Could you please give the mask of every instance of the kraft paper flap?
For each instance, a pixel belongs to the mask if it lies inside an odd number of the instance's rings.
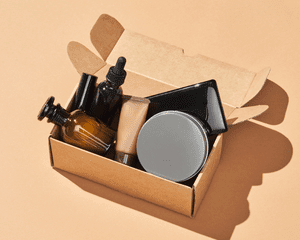
[[[126,69],[131,71],[168,84],[177,87],[181,87],[205,81],[209,79],[216,79],[222,101],[230,105],[237,107],[241,106],[254,79],[257,74],[253,72],[207,57],[201,55],[193,56],[186,56],[181,48],[176,47],[128,30],[125,30],[109,56],[106,60],[108,64],[114,64],[117,60],[119,56],[124,56],[127,58]]]
[[[92,29],[90,33],[91,42],[92,42],[94,46],[97,50],[104,61],[106,61],[107,58],[116,44],[122,34],[124,30],[123,26],[115,19],[112,17],[106,14],[102,14],[98,19]]]
[[[267,68],[256,74],[256,73],[200,55],[194,56],[186,56],[181,48],[165,43],[156,40],[124,29],[117,20],[105,14],[99,17],[91,32],[91,39],[94,45],[104,60],[110,65],[114,65],[118,57],[122,55],[127,58],[126,71],[131,73],[137,80],[139,75],[143,80],[156,80],[154,85],[167,85],[173,88],[182,87],[211,79],[216,79],[224,108],[226,119],[235,107],[241,107],[258,93],[262,87],[271,69]],[[105,62],[79,43],[71,42],[68,47],[68,52],[71,60],[78,72],[92,72],[103,67]],[[134,90],[126,88],[130,79],[128,75],[123,88],[126,92],[123,94],[134,95]],[[154,93],[164,92],[155,88]],[[239,122],[236,118],[235,123]],[[144,86],[139,85],[141,89]],[[248,111],[245,108],[243,112]],[[96,74],[101,73],[99,70]]]
[[[193,215],[194,217],[206,192],[208,188],[216,170],[218,166],[221,154],[223,135],[224,134],[219,134],[217,138],[216,139],[208,159],[202,171],[201,171],[193,185],[194,195],[194,208]]]
[[[257,106],[245,107],[241,108],[237,108],[232,112],[228,118],[226,118],[227,124],[229,126],[234,125],[238,123],[240,123],[255,117],[261,114],[267,110],[269,106],[265,105],[259,105]]]
[[[125,82],[122,86],[124,96],[125,95],[131,95],[139,97],[145,97],[163,92],[169,91],[175,89],[175,87],[168,85],[168,84],[157,81],[155,81],[146,77],[132,72],[127,70],[125,66],[126,71],[127,71],[127,75],[125,81]],[[108,71],[111,65],[108,64],[99,70],[96,74],[98,77],[98,81],[104,81]]]
[[[246,95],[242,103],[242,107],[244,105],[257,95],[258,93],[262,88],[265,83],[268,76],[271,70],[269,67],[267,68],[266,68],[257,73],[251,85],[249,90]]]
[[[178,212],[190,216],[192,207],[192,190],[191,188],[156,176],[122,164],[117,162],[70,145],[50,137],[51,146],[54,162],[54,167],[64,170],[79,176],[83,177],[138,198],[140,198]]]
[[[94,74],[106,64],[102,59],[97,56],[83,45],[77,42],[72,41],[68,44],[67,49],[68,54],[71,61],[75,68],[78,72],[80,75],[84,72],[90,74]]]
[[[223,108],[225,117],[227,120],[230,115],[236,108],[226,104],[227,103],[222,103]]]

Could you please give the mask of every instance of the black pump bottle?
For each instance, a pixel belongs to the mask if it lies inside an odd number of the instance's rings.
[[[115,66],[111,66],[106,76],[106,81],[102,82],[97,86],[91,106],[88,112],[97,119],[109,125],[113,119],[114,115],[118,109],[121,104],[122,96],[123,92],[120,86],[123,84],[126,77],[126,72],[124,69],[127,60],[123,57],[119,57]]]

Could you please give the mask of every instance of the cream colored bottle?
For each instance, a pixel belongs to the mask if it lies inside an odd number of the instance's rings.
[[[116,145],[116,151],[115,160],[124,164],[132,166],[135,162],[137,157],[136,158],[137,153],[136,148],[137,139],[139,132],[141,128],[145,122],[150,101],[148,99],[131,96],[128,96],[128,98],[125,98],[121,109],[117,134]]]

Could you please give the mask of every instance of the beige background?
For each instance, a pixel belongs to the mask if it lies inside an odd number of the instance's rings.
[[[0,239],[194,239],[300,239],[300,212],[299,201],[300,168],[299,135],[300,113],[299,108],[300,92],[300,1],[282,1],[198,1],[62,1],[0,1],[0,60],[1,76],[0,99],[1,112],[0,165]],[[225,135],[224,149],[219,168],[195,219],[191,219],[154,205],[111,190],[103,186],[51,168],[47,140],[52,124],[37,121],[36,117],[41,106],[50,95],[54,95],[57,102],[65,104],[79,77],[69,60],[66,51],[67,42],[76,40],[96,52],[89,39],[89,31],[101,13],[107,13],[114,17],[126,28],[185,49],[186,54],[192,55],[198,53],[255,71],[271,65],[272,70],[268,80],[262,91],[249,105],[267,104],[271,107],[265,114],[253,120],[231,128]]]

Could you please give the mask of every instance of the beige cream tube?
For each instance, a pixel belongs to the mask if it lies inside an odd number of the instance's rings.
[[[119,162],[123,163],[127,165],[133,165],[136,159],[136,147],[137,139],[139,132],[145,121],[150,101],[148,99],[131,96],[124,100],[122,105],[117,133],[116,151],[115,160]]]

